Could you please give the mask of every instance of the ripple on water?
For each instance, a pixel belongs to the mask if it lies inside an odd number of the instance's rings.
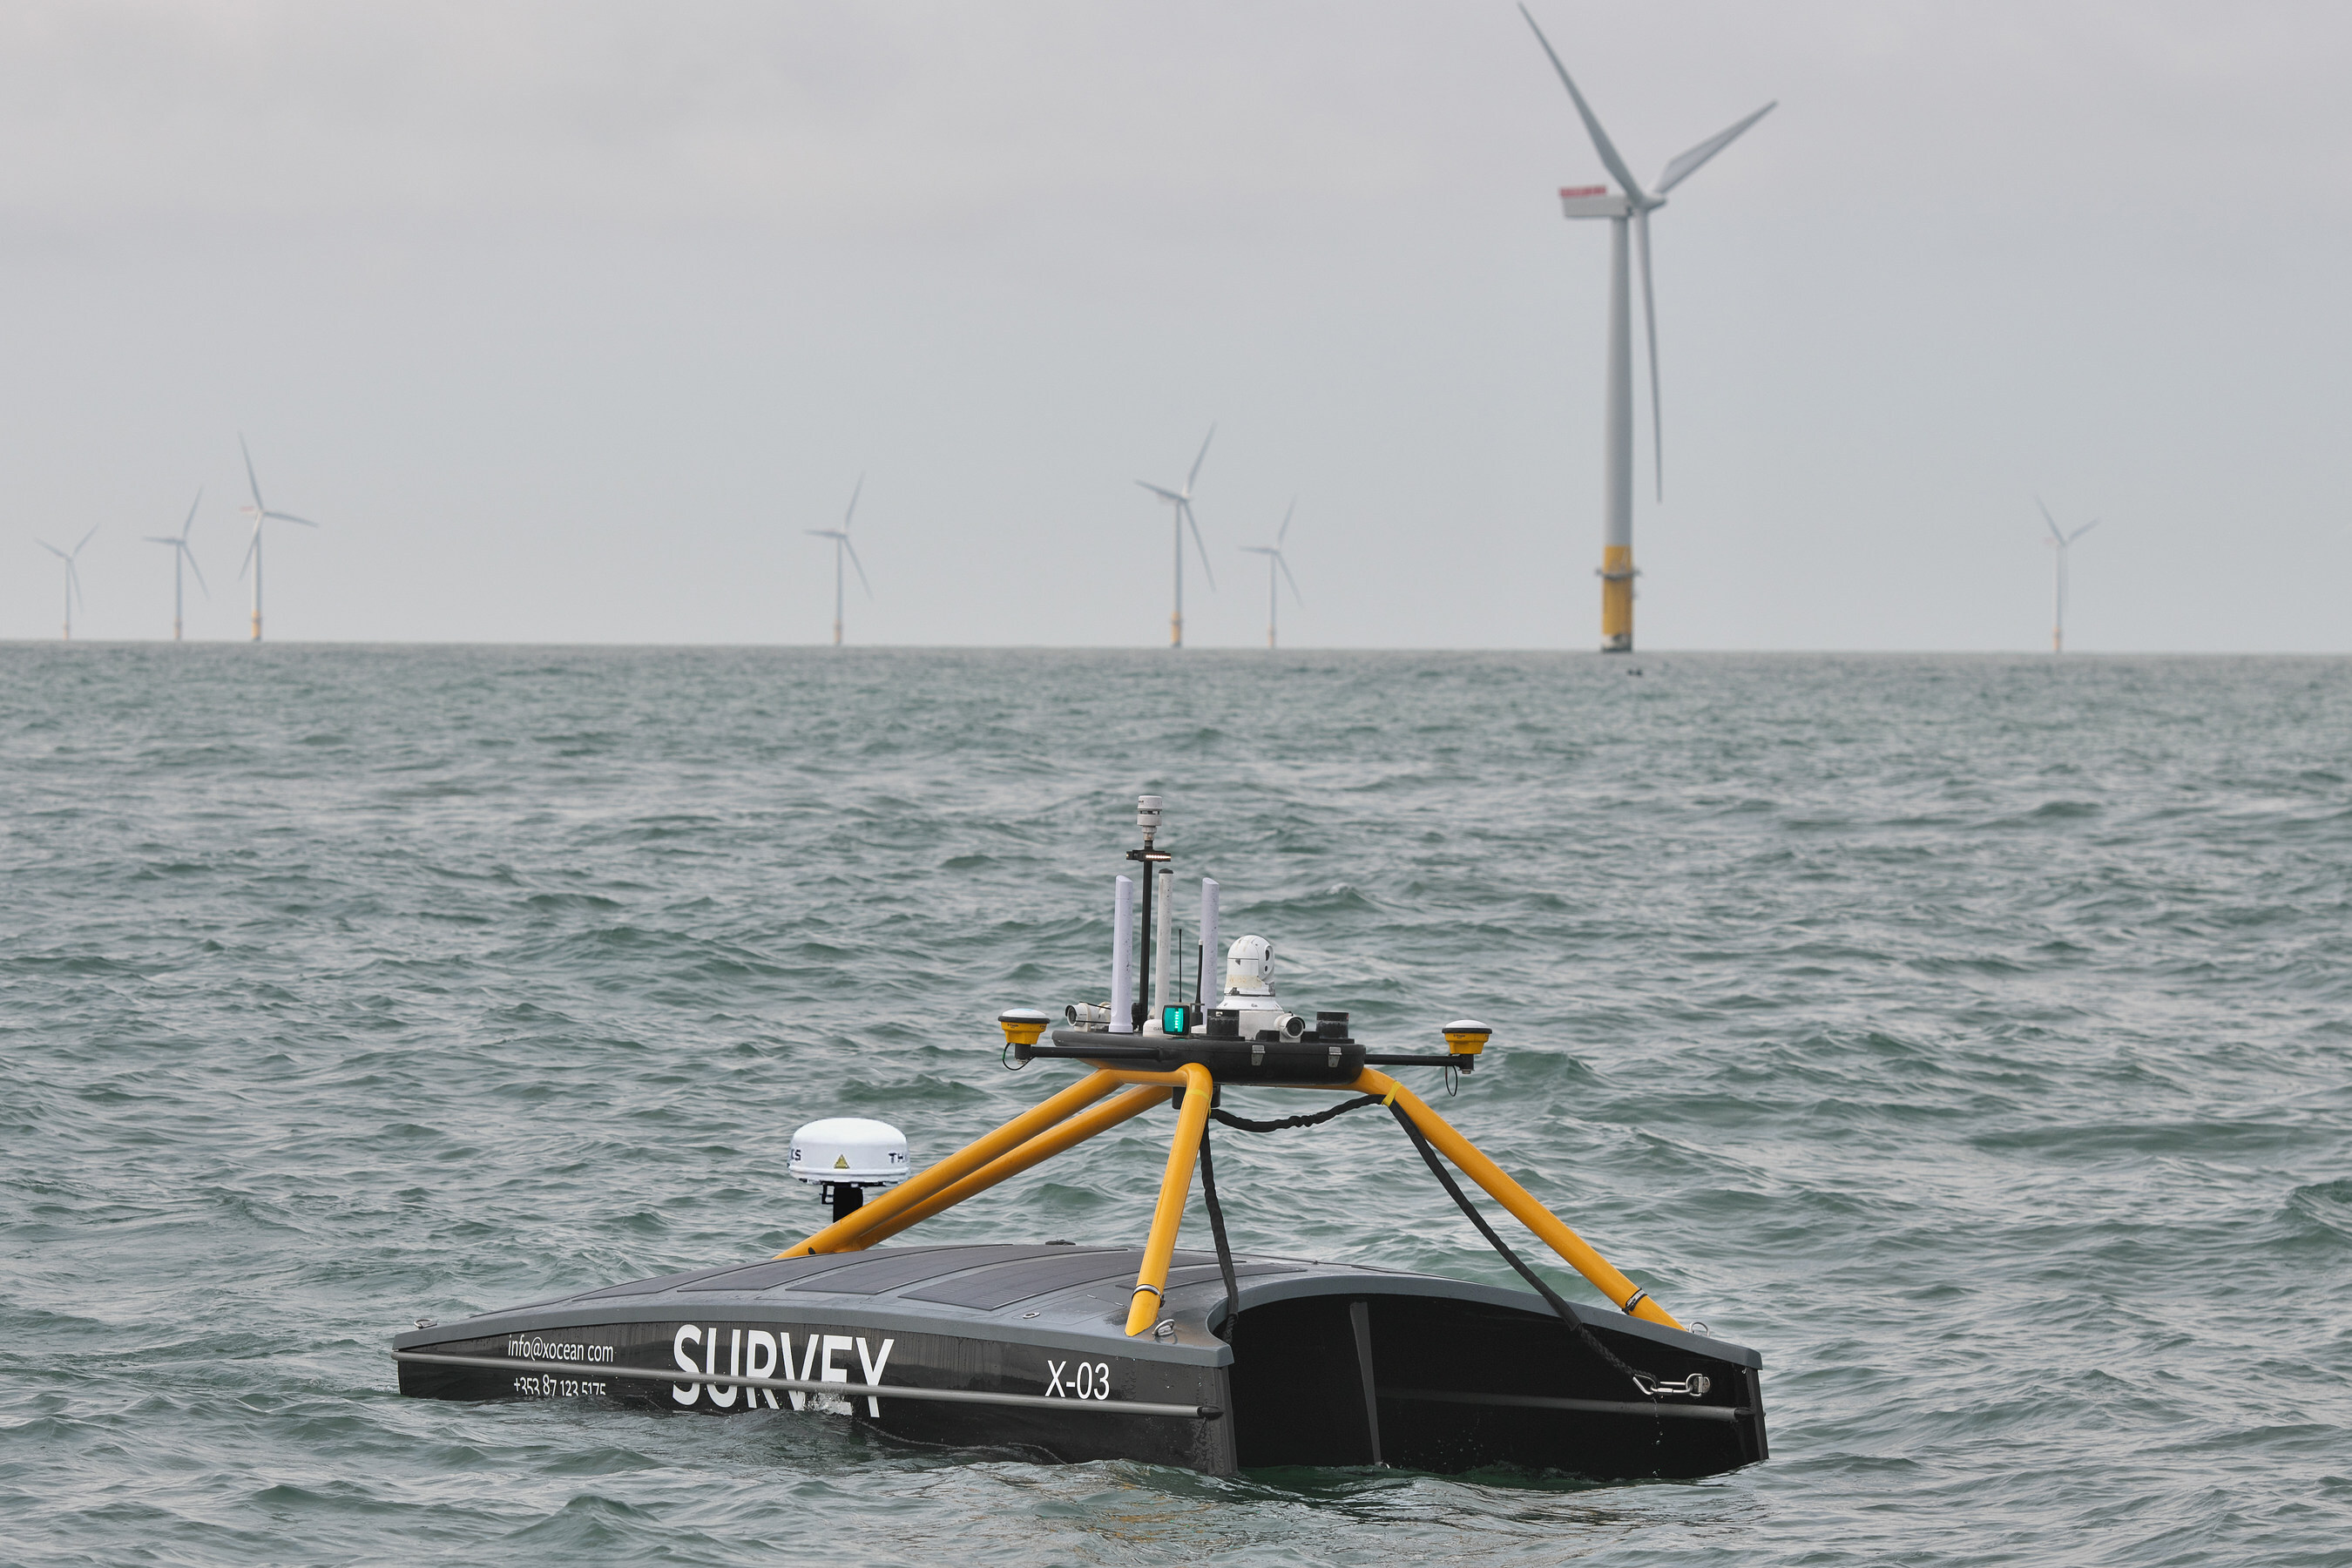
[[[2352,668],[2344,660],[1644,656],[1643,680],[1586,656],[390,648],[89,648],[2,647],[8,921],[0,929],[0,1499],[13,1558],[37,1563],[537,1562],[1449,1563],[2336,1564],[2352,1533],[2352,1184],[2345,1047],[2352,1039]],[[809,1412],[708,1421],[399,1399],[383,1348],[397,1326],[779,1249],[819,1218],[783,1168],[790,1129],[821,1113],[887,1116],[932,1158],[1067,1079],[1001,1070],[989,1021],[1002,1005],[1101,998],[1108,895],[1138,789],[1165,795],[1179,870],[1223,882],[1227,928],[1276,938],[1286,997],[1354,1012],[1360,1034],[1407,1041],[1465,1012],[1497,1026],[1497,1047],[1444,1109],[1675,1310],[1765,1351],[1775,1459],[1704,1484],[1594,1487],[1566,1476],[1318,1471],[1226,1478],[905,1447]],[[1216,1146],[1236,1243],[1510,1281],[1388,1130],[1358,1120]],[[935,1222],[940,1237],[1130,1241],[1142,1232],[1161,1128],[1141,1123]]]

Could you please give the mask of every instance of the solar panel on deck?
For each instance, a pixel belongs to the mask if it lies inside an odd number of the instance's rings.
[[[774,1260],[679,1287],[687,1291],[764,1290],[822,1273],[836,1271],[873,1259],[875,1253],[854,1253],[807,1256]],[[888,1256],[902,1257],[906,1251],[929,1252],[937,1248],[893,1249]]]
[[[1066,1248],[1042,1249],[1062,1256],[1032,1258],[979,1268],[924,1290],[906,1292],[906,1298],[993,1310],[1035,1296],[1101,1279],[1123,1276],[1132,1279],[1141,1264],[1142,1253],[1129,1249],[1096,1249],[1074,1258]],[[1209,1255],[1198,1253],[1178,1253],[1176,1261],[1195,1264]]]
[[[753,1268],[756,1264],[737,1263],[716,1268],[675,1274],[592,1291],[575,1299],[584,1300],[654,1293],[685,1288],[688,1282],[709,1279]]]
[[[872,1258],[783,1289],[871,1295],[934,1278],[988,1266],[1021,1268],[1023,1260],[1050,1258],[1068,1261],[1076,1255],[1100,1256],[1102,1249],[1043,1245],[1021,1247],[985,1246],[926,1249],[919,1257],[901,1252]]]
[[[1167,1289],[1171,1290],[1182,1286],[1220,1281],[1223,1273],[1216,1265],[1171,1268],[1167,1280]],[[1303,1265],[1284,1263],[1239,1263],[1234,1268],[1235,1279],[1252,1276],[1301,1271]]]

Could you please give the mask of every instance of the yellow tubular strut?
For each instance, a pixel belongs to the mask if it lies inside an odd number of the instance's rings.
[[[966,1177],[860,1234],[855,1246],[861,1250],[880,1241],[1168,1100],[1173,1090],[1143,1086],[1096,1106],[1029,1140]]]
[[[856,1250],[866,1232],[937,1193],[1105,1096],[1132,1077],[1098,1069],[1083,1079],[859,1208],[852,1214],[776,1255],[780,1258],[824,1252]]]
[[[1124,1331],[1131,1337],[1150,1329],[1160,1317],[1165,1285],[1214,1092],[1214,1080],[1206,1067],[1189,1063],[1169,1073],[1097,1068],[1089,1076],[776,1257],[861,1250],[1162,1103],[1179,1088],[1185,1090]],[[1348,1089],[1401,1107],[1431,1144],[1621,1309],[1671,1328],[1682,1326],[1420,1099],[1389,1076],[1367,1068]],[[1122,1086],[1131,1090],[1108,1104],[1096,1104]]]
[[[1178,1068],[1186,1089],[1124,1331],[1130,1338],[1150,1329],[1159,1319],[1168,1272],[1214,1091],[1214,1081],[1207,1068],[1192,1062]]]
[[[1678,1329],[1683,1326],[1645,1292],[1642,1291],[1423,1101],[1387,1075],[1366,1068],[1352,1086],[1358,1092],[1381,1095],[1390,1103],[1401,1105],[1431,1143],[1608,1298],[1634,1316]]]

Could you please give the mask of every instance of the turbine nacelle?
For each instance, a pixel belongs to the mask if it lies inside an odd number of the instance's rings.
[[[1640,211],[1645,211],[1664,205],[1663,200],[1654,200],[1648,207],[1639,207],[1633,198],[1625,195],[1609,192],[1605,187],[1562,187],[1560,194],[1564,216],[1570,218],[1626,218]]]

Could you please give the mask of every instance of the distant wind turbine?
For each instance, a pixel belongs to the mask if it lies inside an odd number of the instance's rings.
[[[1276,647],[1276,610],[1278,604],[1276,572],[1291,586],[1295,600],[1303,609],[1303,601],[1281,548],[1290,525],[1296,504],[1295,497],[1286,514],[1274,546],[1241,546],[1245,552],[1262,554],[1269,559],[1269,619],[1267,630],[1267,647],[1271,650]]]
[[[2068,535],[2061,531],[2043,502],[2037,495],[2036,501],[2048,527],[2054,554],[2053,620],[2053,654],[2063,652],[2063,618],[2065,607],[2070,550],[2073,543],[2099,524],[2096,518]]]
[[[853,492],[841,529],[835,530],[805,530],[809,535],[830,539],[835,542],[835,572],[836,581],[835,611],[833,625],[833,647],[842,647],[844,631],[844,592],[843,558],[845,553],[850,563],[856,565],[862,586],[871,600],[870,584],[856,556],[848,532],[862,489],[863,477],[862,473]]]
[[[1174,594],[1171,626],[1171,647],[1182,647],[1182,613],[1183,558],[1181,545],[1189,524],[1211,588],[1214,590],[1213,574],[1192,508],[1192,488],[1216,427],[1213,425],[1181,490],[1172,490],[1140,480],[1135,482],[1171,504],[1174,514]]]
[[[71,638],[71,614],[76,600],[80,596],[76,559],[100,525],[94,525],[68,552],[43,541],[36,542],[65,563],[65,593],[63,632],[64,641]]]
[[[1613,195],[1603,186],[1567,187],[1560,192],[1565,216],[1612,220],[1610,318],[1606,367],[1604,513],[1602,651],[1631,652],[1633,646],[1633,392],[1628,247],[1629,224],[1638,240],[1648,348],[1658,496],[1663,496],[1663,447],[1654,301],[1652,285],[1649,214],[1665,204],[1666,195],[1777,106],[1771,102],[1669,162],[1653,192],[1645,192],[1635,179],[1524,4],[1520,8],[1575,105],[1602,164],[1622,189]]]
[[[260,642],[263,634],[262,549],[264,524],[268,521],[283,521],[315,529],[320,525],[303,518],[268,509],[262,499],[247,444],[240,433],[239,443],[247,470],[252,503],[239,510],[253,519],[253,531],[249,546],[239,570],[241,578],[249,565],[252,576],[251,640]]]
[[[182,533],[176,536],[145,536],[147,542],[162,543],[173,547],[174,553],[174,609],[173,640],[183,640],[184,570],[194,570],[201,587],[208,600],[208,589],[196,564],[188,542],[188,535],[202,498],[200,487],[184,521]]]

